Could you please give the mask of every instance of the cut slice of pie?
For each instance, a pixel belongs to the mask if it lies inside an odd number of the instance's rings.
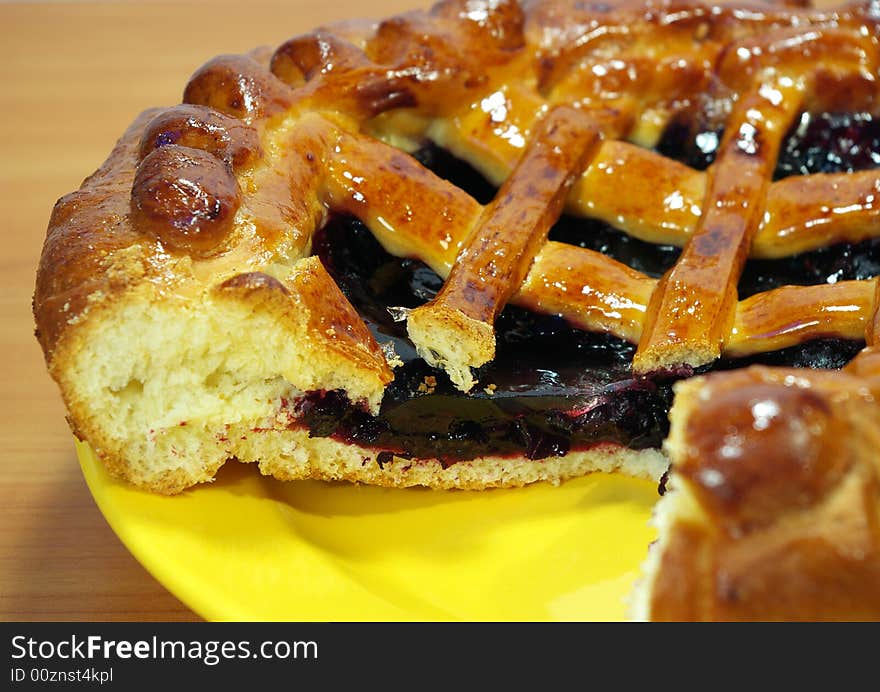
[[[258,463],[262,472],[280,479],[321,478],[389,485],[480,489],[617,470],[658,481],[672,459],[671,491],[660,507],[665,536],[652,553],[652,578],[641,593],[639,614],[653,618],[791,616],[790,603],[768,611],[766,601],[788,573],[806,575],[791,603],[809,600],[807,591],[842,575],[807,617],[878,615],[877,358],[880,251],[880,12],[872,1],[824,11],[784,5],[712,6],[686,0],[657,3],[485,0],[446,0],[423,12],[330,26],[290,40],[275,51],[215,58],[191,76],[181,105],[146,112],[134,122],[101,168],[55,206],[38,272],[33,311],[49,369],[59,383],[73,429],[117,475],[154,492],[173,493],[211,479],[228,459]],[[814,512],[823,519],[822,535],[807,532]]]

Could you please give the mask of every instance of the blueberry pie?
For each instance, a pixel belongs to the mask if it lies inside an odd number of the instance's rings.
[[[262,473],[281,479],[321,478],[395,486],[480,489],[562,480],[599,469],[657,480],[665,491],[655,518],[660,531],[633,602],[633,617],[651,619],[880,619],[880,613],[880,233],[880,5],[874,0],[818,11],[799,2],[708,5],[692,0],[443,0],[432,8],[379,21],[345,21],[291,39],[276,49],[216,57],[191,76],[178,106],[147,111],[135,120],[101,168],[55,205],[38,270],[34,306],[38,338],[67,405],[71,426],[115,475],[157,493],[174,493],[212,478],[228,459],[258,463]]]

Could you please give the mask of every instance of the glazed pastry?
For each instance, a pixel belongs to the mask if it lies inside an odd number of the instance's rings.
[[[274,51],[214,58],[191,77],[180,106],[145,112],[133,123],[103,166],[53,210],[37,278],[34,312],[49,370],[59,383],[73,429],[115,474],[149,490],[171,494],[212,478],[227,459],[258,463],[262,472],[280,479],[323,478],[402,486],[474,489],[554,481],[603,469],[659,480],[672,458],[671,491],[661,504],[662,535],[638,601],[638,616],[669,618],[879,616],[876,377],[876,346],[880,132],[877,125],[880,10],[870,1],[825,11],[775,4],[711,6],[687,0],[582,3],[445,0],[428,11],[330,26],[290,40]],[[805,582],[791,603],[802,603],[831,574],[841,579],[807,610],[767,605],[768,593],[795,571]],[[795,556],[785,541],[803,539],[809,511],[828,518],[827,532]]]
[[[864,351],[842,372],[757,367],[688,380],[677,388],[668,447],[673,465],[672,490],[660,501],[655,515],[661,538],[651,548],[644,582],[636,599],[635,617],[659,620],[821,620],[825,619],[874,620],[880,618],[880,532],[878,528],[880,424],[878,354],[876,348]]]

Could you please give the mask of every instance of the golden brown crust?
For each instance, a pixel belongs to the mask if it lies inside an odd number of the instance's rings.
[[[434,299],[410,312],[407,319],[408,334],[427,363],[444,367],[459,388],[469,392],[474,383],[469,371],[495,358],[494,321],[526,277],[538,252],[545,245],[549,229],[559,218],[570,189],[595,151],[600,133],[593,121],[578,110],[567,106],[559,106],[551,111],[541,122],[515,168],[469,233],[444,284]]]
[[[853,620],[880,620],[880,464],[876,455],[880,442],[879,370],[854,376],[851,369],[844,373],[763,368],[750,369],[690,380],[678,388],[669,445],[674,473],[674,491],[663,502],[675,503],[675,513],[666,518],[647,616],[659,620]]]
[[[193,74],[186,86],[183,96],[184,103],[206,106],[250,124],[285,112],[293,103],[293,93],[253,56],[233,55],[223,55],[212,59]]]
[[[809,74],[814,81],[791,88],[808,96],[839,82],[852,87],[876,61],[876,49],[860,28],[877,31],[871,15],[859,4],[834,12],[764,7],[744,15],[731,6],[712,12],[699,3],[676,2],[648,12],[638,2],[598,7],[544,1],[522,8],[510,1],[470,14],[450,0],[425,13],[415,12],[378,23],[332,27],[291,40],[276,51],[270,63],[274,73],[253,56],[221,56],[195,72],[184,94],[185,102],[216,108],[220,113],[193,118],[173,109],[153,124],[146,140],[205,150],[203,195],[178,195],[173,206],[156,185],[136,197],[136,210],[158,208],[125,231],[163,238],[149,228],[171,228],[170,241],[150,250],[159,254],[178,237],[206,239],[190,244],[198,263],[199,253],[231,250],[296,259],[306,250],[312,229],[322,221],[321,203],[371,218],[374,232],[382,211],[396,204],[401,183],[388,180],[371,199],[361,189],[339,194],[333,170],[352,161],[333,156],[328,140],[356,136],[357,121],[408,104],[440,140],[482,156],[490,168],[513,170],[517,157],[516,133],[528,134],[548,105],[575,103],[609,136],[642,137],[638,118],[652,117],[655,130],[682,109],[696,108],[712,83],[713,97],[724,100],[737,93],[772,110],[776,96],[751,91],[756,75],[765,68]],[[646,370],[682,362],[699,363],[718,355],[733,323],[730,288],[746,253],[779,254],[783,236],[789,253],[840,239],[859,239],[875,232],[874,180],[867,176],[806,177],[769,186],[765,215],[755,213],[742,242],[720,243],[735,250],[727,272],[705,267],[704,241],[687,242],[701,217],[710,229],[710,215],[691,214],[703,204],[704,177],[649,152],[606,140],[570,196],[569,204],[644,237],[687,245],[682,263],[652,299],[646,335],[621,318],[580,324],[644,341],[636,365]],[[463,212],[441,236],[437,224],[394,224],[398,242],[390,250],[421,257],[445,276],[470,226],[472,212]],[[60,242],[48,247],[35,307],[51,343],[85,304],[77,300],[49,327],[42,306],[56,293],[43,274],[72,273],[50,279],[57,284],[78,284],[83,247]],[[812,186],[810,194],[827,193],[835,210],[815,235],[815,209],[792,214],[792,187]],[[360,140],[351,153],[363,168],[349,173],[371,180],[378,174],[374,162],[388,156]],[[678,307],[683,302],[706,310],[708,336],[689,335]],[[307,151],[306,160],[274,152],[261,164],[258,145],[276,141],[279,126],[291,134],[286,151]],[[216,233],[189,233],[179,228],[198,211],[195,202],[211,209]],[[805,40],[829,59],[812,73],[804,67],[794,39]],[[765,142],[759,157],[764,167],[773,158],[766,124],[747,122],[750,142]],[[710,173],[712,199],[741,184],[736,171],[722,184],[723,158],[717,173]],[[324,124],[316,134],[301,115],[307,111],[333,112],[335,131]],[[221,164],[234,165],[242,197],[234,225],[228,221],[237,200]],[[444,189],[423,215],[444,219],[452,193]],[[539,294],[525,299],[532,306],[554,303],[539,281],[528,282]],[[732,157],[743,156],[743,136],[728,138]],[[479,48],[464,55],[452,48],[466,38]],[[52,220],[50,237],[64,235],[65,218]],[[607,29],[589,41],[576,39],[597,24]],[[452,202],[452,216],[475,203],[465,198]],[[798,103],[782,97],[783,121]],[[667,52],[658,58],[651,51],[661,35]],[[469,131],[471,121],[488,125],[482,134]],[[108,223],[94,211],[85,225]],[[678,277],[693,263],[699,276]],[[850,88],[841,98],[847,105],[855,92]],[[536,90],[523,89],[531,80],[537,74]],[[633,191],[626,196],[616,194],[622,185]],[[718,75],[708,66],[721,59]],[[160,156],[178,159],[172,148]],[[782,120],[769,129],[780,135]],[[873,82],[857,91],[868,95]],[[592,305],[571,311],[583,315]],[[657,222],[644,223],[660,210]],[[432,180],[424,194],[439,186]],[[695,251],[704,259],[688,261]],[[151,267],[162,259],[148,256]],[[665,320],[680,314],[674,326]],[[624,155],[627,165],[614,165]],[[418,164],[402,164],[412,172]]]
[[[228,116],[205,106],[182,104],[163,111],[150,121],[141,138],[139,156],[141,161],[155,150],[168,145],[174,145],[201,150],[216,157],[229,166],[239,168],[262,156],[262,151],[257,130],[236,118]]]
[[[174,252],[185,252],[195,257],[216,253],[227,238],[240,203],[240,191],[230,168],[217,157],[203,150],[177,145],[167,145],[154,150],[140,161],[131,190],[131,213],[134,225],[146,234],[154,236],[165,249]]]
[[[375,373],[383,386],[393,380],[393,375],[378,344],[317,257],[311,257],[301,262],[297,272],[290,277],[287,284],[262,272],[250,272],[233,276],[217,286],[214,292],[218,297],[250,304],[256,309],[269,310],[277,321],[303,322],[303,329],[297,330],[302,339],[321,344],[321,348],[331,351],[337,359],[350,365],[355,369]]]
[[[142,238],[140,232],[134,228],[130,215],[129,199],[137,162],[136,154],[144,128],[161,111],[153,108],[141,114],[121,138],[105,163],[84,181],[80,189],[61,198],[53,210],[38,269],[34,299],[37,336],[49,363],[60,334],[87,309],[89,296],[97,294],[113,294],[138,279],[144,273],[140,260],[146,252],[132,251],[128,263],[112,262],[119,251],[137,247]]]
[[[720,356],[722,344],[730,330],[736,305],[736,287],[762,214],[769,182],[777,157],[780,143],[800,105],[799,89],[783,87],[783,82],[768,84],[766,78],[756,84],[746,83],[728,121],[716,161],[710,168],[709,182],[699,223],[675,265],[661,280],[648,308],[644,332],[632,365],[637,372],[648,372],[678,364],[698,366],[711,362]]]
[[[340,471],[302,463],[303,444],[286,397],[306,389],[345,388],[373,411],[393,373],[370,332],[309,250],[313,234],[332,213],[354,214],[394,254],[420,258],[447,280],[437,315],[491,356],[491,322],[507,301],[563,316],[579,327],[609,332],[640,344],[634,365],[640,373],[781,348],[814,336],[867,337],[868,346],[843,374],[757,369],[692,380],[678,388],[669,446],[675,462],[673,485],[684,510],[670,518],[648,607],[654,619],[880,618],[880,525],[878,503],[880,289],[876,279],[805,288],[786,287],[737,301],[736,286],[746,257],[780,257],[837,242],[878,236],[875,174],[809,176],[772,183],[770,177],[782,136],[801,109],[878,111],[878,19],[874,3],[857,3],[824,13],[794,5],[710,6],[690,0],[601,3],[442,0],[429,11],[330,27],[292,39],[275,51],[215,58],[195,73],[184,91],[185,104],[140,115],[99,170],[55,206],[33,296],[38,337],[70,411],[72,424],[116,474],[163,493],[209,480],[227,457],[262,458],[264,469],[283,479],[308,475],[397,485],[405,463]],[[638,238],[684,247],[679,263],[659,282],[592,251],[546,241],[546,231],[563,208],[604,221]],[[648,150],[673,118],[699,111],[714,114],[726,131],[716,163],[703,174]],[[485,207],[387,142],[408,146],[431,137],[503,186],[498,200]],[[467,476],[432,469],[425,481],[442,488],[509,485],[503,461],[495,460]],[[134,345],[129,333],[146,323],[168,330],[168,340]],[[555,138],[554,121],[561,113],[587,134]],[[181,377],[168,376],[167,347],[191,364]],[[550,174],[530,188],[527,178],[536,160],[546,161]],[[588,468],[573,458],[551,480]],[[143,394],[164,376],[169,392]],[[116,362],[116,348],[145,362]],[[520,220],[527,230],[521,238],[509,231]],[[137,402],[149,399],[157,410],[144,412]],[[499,250],[511,261],[492,263]]]

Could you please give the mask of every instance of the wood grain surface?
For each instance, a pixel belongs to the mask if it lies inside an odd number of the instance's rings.
[[[34,337],[31,304],[36,266],[54,200],[73,189],[101,163],[129,122],[145,107],[178,103],[189,74],[216,54],[247,51],[260,44],[276,45],[285,39],[336,19],[360,16],[378,17],[427,4],[416,0],[337,0],[332,3],[308,0],[271,3],[250,1],[234,3],[69,3],[0,4],[0,205],[3,221],[3,251],[0,255],[0,348],[3,386],[0,405],[0,571],[0,620],[161,621],[198,620],[197,616],[164,589],[135,560],[115,536],[96,507],[83,480],[56,386],[46,373],[41,352]]]
[[[3,251],[0,255],[0,360],[3,385],[0,404],[0,560],[0,620],[129,621],[198,620],[197,616],[171,595],[140,566],[111,531],[92,500],[81,473],[56,386],[47,375],[34,333],[30,306],[37,260],[54,200],[73,189],[100,164],[130,121],[145,107],[178,103],[189,75],[201,64],[219,53],[242,52],[261,44],[276,45],[289,37],[336,19],[364,16],[377,17],[429,4],[430,0],[291,0],[276,3],[248,0],[244,2],[137,2],[0,4],[0,206],[3,222]]]

